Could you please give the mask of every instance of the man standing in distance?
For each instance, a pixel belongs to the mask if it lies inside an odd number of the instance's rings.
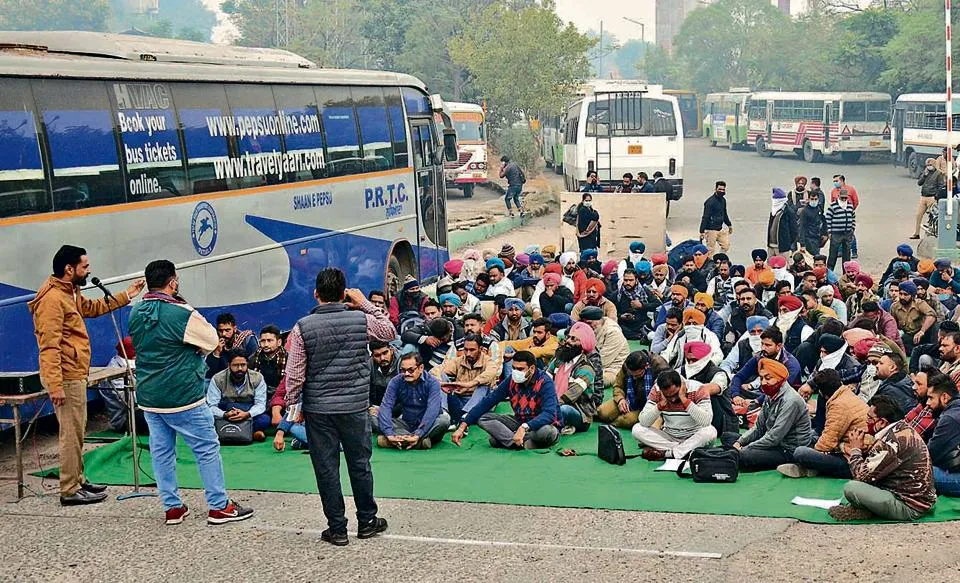
[[[377,505],[373,496],[373,477],[370,464],[371,450],[371,421],[369,411],[369,388],[368,343],[375,340],[390,342],[396,338],[397,333],[386,312],[370,303],[358,289],[346,289],[345,275],[334,267],[318,272],[314,296],[319,305],[295,325],[288,336],[287,387],[286,403],[288,407],[296,404],[302,395],[302,410],[307,430],[309,450],[328,527],[321,535],[321,540],[339,546],[348,545],[347,526],[339,469],[341,443],[346,460],[357,512],[359,539],[370,538],[387,530],[387,520],[377,517]]]
[[[715,184],[715,192],[705,202],[700,227],[700,239],[708,249],[707,256],[712,257],[718,242],[723,253],[727,253],[730,247],[729,236],[733,234],[732,223],[728,215],[725,197],[726,183],[718,180]],[[727,227],[726,232],[723,227]]]
[[[523,172],[516,162],[511,161],[508,156],[502,156],[499,177],[507,179],[508,185],[505,195],[505,204],[510,217],[515,216],[511,206],[511,199],[519,211],[523,216],[523,210],[521,204],[521,195],[523,186],[525,179]]]
[[[143,290],[144,282],[141,278],[133,282],[125,292],[118,293],[112,301],[87,299],[79,292],[86,283],[91,270],[86,249],[64,244],[53,257],[53,273],[38,291],[35,298],[27,305],[33,317],[39,352],[39,365],[41,381],[51,398],[59,424],[60,486],[60,501],[62,505],[96,504],[106,498],[106,487],[86,482],[83,473],[82,450],[87,420],[87,380],[89,373],[91,354],[90,342],[83,318],[97,317],[127,304]]]

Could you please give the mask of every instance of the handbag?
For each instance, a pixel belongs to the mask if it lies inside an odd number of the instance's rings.
[[[215,419],[215,430],[218,436],[219,442],[223,445],[250,445],[253,441],[253,423],[252,419],[246,419],[242,421],[236,422],[223,419]]]
[[[572,204],[564,214],[562,218],[562,221],[567,224],[574,226],[577,224],[578,213],[577,212],[579,204]]]
[[[621,435],[618,430],[611,425],[605,424],[598,427],[598,457],[604,461],[616,465],[624,465],[627,459],[632,459],[640,455],[626,455]]]
[[[737,480],[739,472],[739,452],[734,449],[728,449],[720,447],[701,447],[691,451],[681,463],[677,470],[678,477],[685,478],[692,478],[694,482],[703,483],[731,483]],[[691,470],[690,474],[685,474],[683,469],[688,466]]]

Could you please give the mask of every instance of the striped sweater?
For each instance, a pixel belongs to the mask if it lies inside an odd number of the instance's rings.
[[[851,233],[855,230],[856,222],[855,211],[853,205],[848,202],[846,208],[841,207],[838,201],[834,201],[829,207],[825,214],[826,229],[829,234],[844,234]]]

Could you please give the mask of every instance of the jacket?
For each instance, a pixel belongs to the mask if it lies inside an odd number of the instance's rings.
[[[953,399],[939,415],[933,434],[928,443],[928,447],[933,465],[941,469],[952,472],[960,472],[960,399]]]
[[[600,327],[595,330],[596,342],[596,350],[599,354],[602,365],[602,371],[596,371],[603,376],[605,386],[612,384],[630,352],[629,344],[622,331],[614,319],[604,318]]]
[[[382,371],[378,365],[376,365],[371,357],[369,362],[370,370],[370,383],[369,396],[371,406],[380,406],[387,387],[391,380],[399,374],[399,354],[397,350],[393,349],[393,358],[386,372]]]
[[[499,378],[502,366],[499,362],[495,361],[486,353],[481,351],[478,360],[471,364],[465,355],[461,355],[454,358],[445,360],[441,367],[435,367],[430,373],[438,379],[443,380],[444,376],[452,382],[464,382],[477,381],[478,387],[483,386],[490,387],[495,386]],[[474,389],[470,389],[468,393],[473,394]]]
[[[946,182],[945,175],[941,172],[937,170],[931,171],[924,170],[917,183],[921,188],[921,197],[936,197],[946,186]]]
[[[795,208],[790,204],[786,204],[778,215],[771,215],[768,220],[768,247],[775,248],[780,253],[791,251],[795,248],[798,238],[798,233],[797,216]]]
[[[816,241],[818,248],[822,239],[827,236],[826,227],[826,223],[821,209],[805,206],[798,211],[798,231],[797,235],[800,243],[806,246],[806,242],[811,242]]]
[[[876,393],[878,395],[885,395],[896,401],[904,415],[914,408],[918,403],[916,395],[913,389],[913,384],[909,376],[903,372],[899,372],[891,377],[882,381]]]
[[[28,308],[33,317],[35,334],[39,349],[39,366],[41,381],[48,392],[62,392],[64,381],[86,380],[89,373],[91,354],[89,336],[83,319],[101,316],[116,308],[130,304],[126,292],[116,293],[116,303],[108,304],[105,299],[93,300],[84,297],[76,287],[51,275],[38,291],[34,299],[28,303]]]
[[[596,307],[600,307],[603,311],[604,317],[609,318],[615,321],[618,319],[618,316],[616,304],[612,301],[605,297],[602,297]],[[571,319],[574,321],[581,321],[580,314],[584,308],[589,307],[585,300],[581,300],[574,305],[570,313]]]
[[[779,449],[791,455],[796,448],[802,446],[809,446],[813,436],[810,418],[806,403],[800,395],[785,382],[775,397],[765,399],[754,427],[740,437],[738,441],[744,448],[751,447],[769,449]]]
[[[350,311],[342,304],[322,304],[315,307],[310,314],[296,323],[306,357],[306,373],[302,390],[303,412],[315,414],[349,414],[369,409],[369,398],[368,329],[365,314],[355,311]]]
[[[597,407],[593,396],[595,380],[599,374],[586,354],[581,354],[572,363],[572,367],[565,373],[569,375],[568,388],[562,395],[558,395],[558,405],[570,405],[577,409],[586,425],[591,423]],[[563,374],[559,368],[564,365],[555,359],[549,364],[546,373],[555,380],[558,374]]]
[[[549,334],[543,345],[536,346],[532,336],[525,339],[512,341],[503,341],[500,344],[503,349],[510,348],[517,352],[522,351],[529,351],[539,360],[544,364],[552,360],[559,345],[558,339],[555,335]]]
[[[715,193],[704,202],[702,219],[700,225],[699,232],[702,233],[706,231],[719,231],[725,226],[732,227],[732,223],[728,215],[725,196],[719,196]]]
[[[917,433],[902,421],[898,421],[884,428],[876,434],[873,442],[866,451],[855,449],[851,450],[849,456],[849,465],[853,479],[890,492],[898,499],[917,513],[922,514],[930,510],[937,500],[934,484],[931,460],[927,447]]]
[[[853,392],[849,385],[843,385],[828,400],[826,404],[826,422],[822,433],[815,445],[817,451],[828,453],[837,450],[841,444],[846,444],[852,431],[857,430],[866,431],[867,427],[866,421],[868,410],[867,404]]]
[[[174,413],[194,408],[206,403],[204,380],[206,370],[205,355],[217,347],[219,340],[216,329],[190,306],[164,294],[148,293],[132,311],[129,320],[129,330],[137,355],[137,404],[144,410],[159,413]]]

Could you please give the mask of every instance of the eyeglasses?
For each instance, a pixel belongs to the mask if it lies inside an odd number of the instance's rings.
[[[410,367],[408,368],[402,367],[400,368],[400,372],[404,374],[411,374],[415,372],[420,367],[418,366],[414,367]]]

